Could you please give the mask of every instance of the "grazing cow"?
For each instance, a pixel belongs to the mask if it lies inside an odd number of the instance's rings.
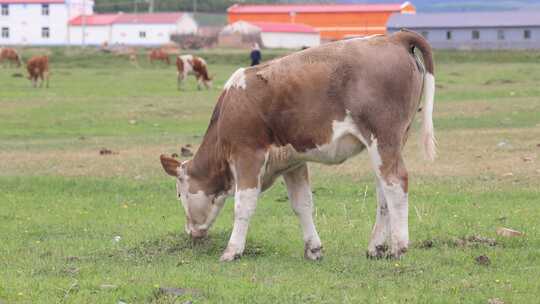
[[[402,156],[402,151],[415,115],[419,108],[422,91],[424,95],[422,141],[427,159],[433,159],[435,155],[435,143],[432,116],[435,85],[431,47],[422,36],[412,32],[402,31],[392,35],[334,42],[311,48],[255,67],[238,69],[227,82],[214,110],[207,130],[200,147],[192,159],[181,163],[165,155],[161,155],[161,163],[165,171],[176,178],[177,194],[186,212],[186,232],[194,238],[204,237],[222,208],[227,196],[234,196],[234,224],[228,245],[221,257],[221,261],[230,261],[241,256],[244,250],[249,221],[255,210],[260,193],[270,187],[278,176],[283,176],[293,210],[299,218],[303,233],[305,258],[315,260],[322,258],[322,246],[312,218],[313,208],[307,162],[338,164],[366,149],[375,172],[378,205],[376,218],[366,256],[373,258],[388,257],[399,258],[406,252],[409,243],[408,222],[408,175]],[[424,59],[423,64],[413,51],[418,48]]]
[[[10,64],[14,64],[18,67],[22,66],[22,61],[20,56],[16,50],[11,48],[2,48],[0,51],[0,63],[1,65],[4,61],[8,61]]]
[[[44,55],[40,56],[35,56],[30,59],[27,63],[27,70],[29,74],[28,79],[31,79],[33,87],[37,87],[38,79],[41,79],[39,87],[42,87],[45,80],[46,82],[46,87],[49,88],[49,63],[48,56]]]
[[[191,55],[182,55],[177,57],[176,61],[177,69],[177,81],[179,91],[182,85],[183,80],[189,75],[194,75],[197,80],[197,84],[199,91],[201,88],[202,83],[207,89],[211,88],[212,84],[211,78],[208,74],[207,65],[203,58]]]
[[[154,49],[149,52],[148,56],[150,63],[152,63],[156,60],[165,62],[168,65],[170,65],[170,61],[168,53],[167,53],[161,49]]]

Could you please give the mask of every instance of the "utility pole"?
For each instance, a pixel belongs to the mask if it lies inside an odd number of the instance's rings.
[[[149,5],[148,7],[148,11],[149,13],[153,13],[154,11],[155,0],[148,0]]]
[[[83,0],[82,17],[82,47],[85,47],[86,45],[86,38],[85,40],[86,32],[86,0]]]
[[[193,0],[193,14],[194,16],[197,12],[197,0]]]

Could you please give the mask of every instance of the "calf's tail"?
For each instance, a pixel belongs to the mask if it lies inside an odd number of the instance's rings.
[[[434,66],[432,49],[428,42],[419,34],[407,30],[403,30],[393,35],[393,38],[406,47],[412,52],[414,52],[414,48],[418,48],[422,54],[425,71],[423,78],[423,94],[424,100],[423,113],[422,132],[421,137],[424,156],[427,160],[434,160],[436,155],[436,140],[434,132],[433,115],[435,88]]]

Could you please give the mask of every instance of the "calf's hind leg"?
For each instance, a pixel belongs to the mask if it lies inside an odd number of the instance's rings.
[[[313,219],[313,206],[312,193],[310,187],[308,169],[306,163],[300,167],[283,175],[287,187],[289,199],[292,207],[299,219],[303,233],[304,246],[304,258],[312,260],[318,260],[322,258],[322,247],[320,239],[315,227]]]
[[[401,155],[401,141],[397,140],[393,143],[382,142],[379,144],[376,138],[372,136],[370,145],[366,145],[373,165],[377,180],[378,188],[378,195],[380,207],[379,213],[383,210],[381,202],[386,202],[387,210],[387,224],[385,227],[381,222],[384,214],[378,214],[380,217],[375,224],[374,230],[368,251],[368,257],[377,257],[382,254],[378,252],[376,246],[384,244],[384,231],[387,231],[390,245],[390,250],[389,257],[395,258],[399,258],[407,251],[409,242],[408,221],[408,174]],[[381,229],[384,226],[387,230]]]
[[[389,235],[390,224],[389,223],[388,207],[386,199],[379,178],[376,178],[377,206],[376,222],[373,227],[371,239],[368,246],[367,257],[372,258],[382,258],[386,253],[387,249],[387,242]]]

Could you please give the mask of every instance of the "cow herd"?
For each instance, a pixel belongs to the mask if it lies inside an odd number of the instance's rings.
[[[50,86],[49,85],[49,63],[48,56],[44,55],[37,55],[30,58],[27,63],[26,67],[28,74],[28,78],[31,82],[34,87],[38,86],[42,87],[44,82],[46,87]],[[0,64],[3,65],[8,64],[6,65],[20,67],[24,64],[20,55],[15,49],[9,48],[2,48],[0,51]]]
[[[249,223],[261,193],[270,187],[278,177],[282,176],[288,191],[291,206],[299,219],[304,241],[304,257],[311,260],[322,259],[322,244],[313,219],[314,209],[307,163],[314,162],[329,164],[339,164],[365,150],[369,157],[376,177],[377,213],[367,251],[368,258],[401,258],[409,247],[408,206],[408,175],[402,153],[416,112],[423,111],[422,144],[427,160],[435,157],[435,141],[432,117],[435,90],[434,67],[431,47],[421,35],[406,30],[391,35],[352,39],[329,43],[298,52],[250,68],[239,68],[226,82],[213,111],[208,128],[198,150],[192,159],[182,162],[167,155],[161,155],[160,160],[164,171],[176,179],[176,194],[185,209],[186,222],[185,231],[195,239],[205,237],[223,207],[227,197],[234,197],[234,224],[229,242],[221,257],[221,261],[231,261],[240,257],[244,252]],[[178,90],[188,75],[195,76],[199,89],[212,87],[205,60],[193,55],[181,55],[176,57]],[[48,82],[48,56],[36,56],[27,61],[27,69],[34,87],[39,80]],[[149,62],[160,61],[170,64],[168,53],[160,49],[149,51]],[[15,50],[3,49],[1,61],[7,60],[20,66],[23,62]],[[422,61],[415,48],[422,54]],[[419,103],[423,94],[424,104]]]
[[[203,86],[208,89],[212,87],[212,77],[209,75],[206,61],[202,58],[194,55],[180,55],[176,57],[177,79],[177,84],[178,90],[182,89],[184,80],[190,75],[194,76],[197,81],[197,86],[200,91]],[[42,87],[45,83],[45,87],[49,88],[49,59],[47,55],[34,55],[26,62],[26,67],[28,74],[28,78],[31,82],[33,87]],[[19,53],[14,48],[0,48],[0,65],[5,66],[14,66],[18,68],[23,65],[23,61]],[[169,54],[162,49],[151,49],[148,54],[148,60],[151,65],[156,61],[160,61],[170,65],[170,61]],[[130,53],[129,60],[132,62],[137,62],[136,53]]]

